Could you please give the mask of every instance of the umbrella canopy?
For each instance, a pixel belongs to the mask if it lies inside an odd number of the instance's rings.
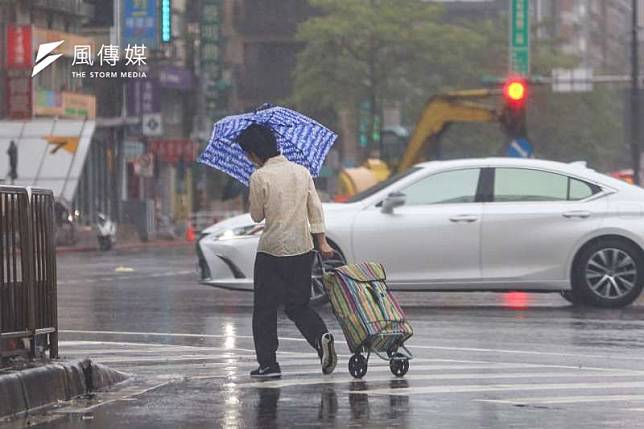
[[[254,112],[239,115],[229,116],[215,123],[210,141],[198,160],[199,162],[224,172],[248,186],[250,177],[255,168],[237,142],[238,138],[242,131],[254,123],[267,126],[274,132],[280,151],[286,158],[307,168],[313,177],[318,176],[326,155],[337,138],[337,134],[310,118],[295,111],[285,108],[276,106],[263,108]]]

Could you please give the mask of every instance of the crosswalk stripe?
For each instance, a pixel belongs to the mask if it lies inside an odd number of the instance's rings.
[[[583,373],[577,374],[557,372],[531,372],[527,373],[468,373],[446,374],[418,374],[406,381],[413,382],[421,380],[480,380],[503,379],[521,379],[556,378],[621,377],[632,377],[631,375],[620,373]],[[239,387],[248,387],[281,388],[295,386],[322,384],[332,384],[345,383],[357,380],[345,377],[344,378],[304,380],[272,381],[263,382],[241,383],[236,385]],[[388,377],[370,377],[363,380],[369,383],[396,380],[405,380],[392,375]],[[367,392],[379,392],[379,390],[368,390]]]
[[[78,346],[96,345],[111,346],[145,346],[148,348],[161,348],[170,346],[174,346],[173,344],[151,343],[125,342],[112,342],[83,340],[79,341],[73,341],[68,340],[64,341],[59,341],[59,348]],[[190,346],[184,346],[187,347],[192,347]]]
[[[134,356],[130,357],[123,356],[119,357],[108,357],[96,359],[97,362],[104,363],[119,363],[117,362],[130,363],[157,362],[195,361],[201,361],[230,359],[249,358],[254,358],[256,355],[241,355],[229,354],[207,355],[200,354],[198,355],[161,356],[155,357],[138,357]]]
[[[417,394],[458,393],[462,393],[519,391],[557,390],[590,389],[613,389],[644,388],[644,382],[615,382],[613,383],[563,383],[549,384],[496,384],[481,386],[483,385],[454,385],[448,386],[444,385],[402,388],[384,389],[378,389],[363,391],[350,391],[347,393],[356,394],[376,395],[407,396]]]
[[[585,396],[568,396],[554,397],[550,396],[546,397],[537,397],[515,398],[510,400],[492,399],[477,399],[476,402],[484,402],[513,405],[543,405],[562,404],[577,403],[600,402],[612,402],[616,401],[621,402],[627,402],[631,401],[635,402],[644,401],[644,395],[587,395]]]
[[[438,371],[461,370],[490,370],[525,369],[532,368],[537,369],[542,367],[538,365],[529,366],[509,364],[489,365],[437,365],[413,365],[414,376],[419,371]],[[233,366],[241,368],[253,368],[257,366],[254,356],[252,360],[247,360],[243,361],[237,360],[233,362],[206,362],[184,363],[174,366],[179,366],[187,368],[195,368],[204,367]],[[280,360],[280,364],[283,369],[293,367],[320,366],[319,360],[303,360]],[[384,364],[379,364],[369,366],[369,372],[383,369],[389,371],[389,366]],[[146,368],[164,368],[173,364],[160,364],[158,365],[145,365]],[[123,361],[116,365],[112,364],[113,367],[122,366],[128,366],[128,361]],[[346,371],[346,365],[339,364],[338,370]],[[626,372],[622,375],[634,376]],[[96,359],[97,362],[104,363],[100,359]],[[603,374],[599,371],[598,374]]]
[[[258,383],[248,377],[248,371],[257,366],[255,352],[250,348],[217,347],[213,346],[127,342],[87,341],[61,341],[60,354],[74,356],[90,356],[94,360],[130,374],[139,380],[162,382],[184,379],[220,379],[238,388],[283,388],[299,386],[324,385],[344,386],[352,394],[408,396],[417,395],[498,392],[533,391],[583,391],[601,389],[644,389],[644,371],[624,369],[587,367],[521,362],[469,359],[419,358],[413,360],[409,374],[403,380],[390,374],[389,363],[372,356],[367,376],[362,381],[369,386],[369,390],[353,390],[353,382],[360,382],[349,375],[345,366],[350,354],[339,354],[340,365],[332,376],[321,376],[318,356],[311,352],[279,351],[278,357],[283,370],[283,379]],[[644,394],[631,395],[573,396],[530,398],[475,398],[471,400],[511,405],[526,404],[560,404],[580,402],[623,401],[644,401]],[[398,388],[388,382],[404,380],[408,383]]]
[[[166,344],[148,343],[81,341],[62,341],[61,346],[61,354],[79,354],[93,356],[94,360],[118,366],[161,362],[161,365],[146,365],[152,367],[164,367],[176,361],[183,362],[187,366],[205,365],[212,360],[234,360],[238,362],[249,359],[248,366],[254,366],[254,351],[250,349],[236,349],[212,347],[171,345]],[[482,369],[497,367],[506,369],[521,368],[533,368],[580,369],[576,366],[520,363],[512,362],[500,362],[476,360],[428,358],[414,359],[413,371],[425,369],[439,370]],[[285,356],[299,361],[285,361],[292,365],[308,365],[307,360],[312,360],[311,365],[318,365],[317,358],[313,353],[280,351],[277,355],[283,358],[279,360],[284,362]],[[582,369],[601,371],[621,371],[628,374],[637,375],[644,375],[642,371],[587,367]],[[463,363],[466,365],[453,365],[422,367],[417,366],[419,362]],[[106,347],[103,349],[86,349],[88,345]],[[147,354],[156,352],[160,356],[137,356],[137,354]],[[199,351],[208,352],[223,352],[216,354],[194,353]],[[340,360],[344,360],[351,355],[339,355]],[[243,351],[250,354],[237,354],[236,351]],[[126,347],[115,349],[115,346]],[[479,366],[469,365],[470,362]]]
[[[178,374],[184,375],[189,372],[191,379],[212,379],[233,376],[246,376],[248,370],[253,369],[258,365],[254,362],[237,363],[218,363],[167,365],[160,365],[140,367],[111,365],[116,369],[122,369],[140,374],[168,374],[166,378],[176,378]],[[282,375],[288,377],[302,377],[319,376],[320,367],[319,362],[312,363],[306,362],[293,362],[281,367],[298,367],[299,371],[282,371]],[[416,366],[414,370],[419,371],[474,370],[479,369],[490,370],[523,369],[525,367],[509,366],[494,367],[486,366],[472,366],[428,365],[426,366]],[[301,379],[288,380],[285,385],[294,385],[323,384],[332,381],[316,378],[312,380]],[[408,379],[413,380],[441,378],[437,373],[423,375],[415,374]],[[379,373],[390,373],[389,366],[374,366],[369,369],[370,374]],[[336,375],[348,377],[348,372],[343,368],[337,368]],[[356,381],[352,379],[339,379],[337,382]],[[380,379],[369,377],[365,381],[377,381]],[[496,378],[504,378],[503,374],[497,373]],[[243,383],[239,386],[253,385],[253,383]],[[617,374],[621,376],[633,376],[629,374]],[[605,373],[599,373],[600,378]],[[587,378],[593,375],[588,373]],[[162,379],[167,375],[161,375]],[[388,379],[394,376],[392,374]]]
[[[602,359],[625,360],[644,360],[644,357],[637,356],[605,355],[599,355],[583,353],[554,352],[538,350],[498,349],[434,345],[428,346],[410,343],[406,346],[411,349],[420,349],[446,351],[493,353],[517,355],[527,355],[561,357],[591,358]],[[145,336],[152,336],[173,338],[217,338],[222,339],[231,338],[231,335],[219,334],[168,333],[151,332],[109,331],[99,331],[93,330],[89,331],[79,330],[59,330],[63,334],[90,334],[94,336],[98,335]],[[280,337],[279,341],[306,342],[305,338],[284,337]],[[233,338],[252,340],[253,336],[243,335],[234,335]],[[347,345],[346,341],[335,339],[337,344]]]

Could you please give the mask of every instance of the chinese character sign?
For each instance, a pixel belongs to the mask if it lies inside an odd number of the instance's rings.
[[[7,68],[15,69],[16,68],[31,68],[32,64],[32,27],[29,25],[16,26],[18,25],[9,25],[7,29],[7,47],[6,62]]]
[[[28,70],[9,70],[6,77],[6,86],[5,99],[8,117],[11,119],[27,119],[32,117],[32,81]]]
[[[124,43],[144,45],[150,48],[154,48],[158,47],[158,12],[156,0],[123,0],[122,35]]]
[[[512,0],[511,5],[510,17],[511,21],[510,54],[510,72],[521,74],[528,77],[530,70],[529,52],[530,48],[529,41],[530,21],[528,0]]]
[[[220,39],[220,0],[203,0],[200,28],[201,38],[201,60],[202,68],[201,72],[205,86],[204,90],[205,96],[206,111],[209,118],[214,121],[219,118],[219,113],[220,95],[217,87],[217,83],[221,78],[221,60],[219,43]]]

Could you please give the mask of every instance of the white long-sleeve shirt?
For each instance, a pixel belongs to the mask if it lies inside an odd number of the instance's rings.
[[[254,222],[260,222],[264,220],[266,225],[259,242],[258,251],[277,256],[292,256],[310,252],[313,248],[312,234],[325,233],[323,208],[309,172],[305,167],[289,161],[284,156],[280,155],[267,160],[265,164],[251,175],[249,192],[250,208],[250,214]]]

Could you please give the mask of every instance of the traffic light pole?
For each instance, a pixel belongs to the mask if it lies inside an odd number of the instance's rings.
[[[631,52],[631,132],[631,148],[633,172],[633,180],[635,185],[640,185],[640,172],[641,162],[640,139],[640,117],[639,76],[639,67],[638,12],[638,0],[632,0],[632,29]]]

